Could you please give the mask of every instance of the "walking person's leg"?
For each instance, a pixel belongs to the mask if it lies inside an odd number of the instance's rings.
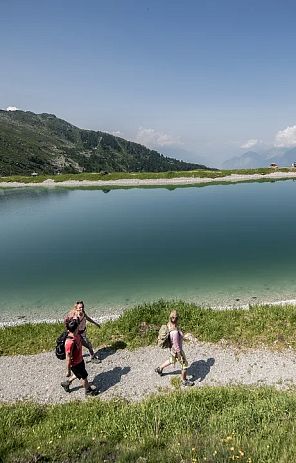
[[[163,374],[163,369],[167,368],[168,366],[173,365],[175,366],[176,360],[176,356],[172,354],[171,354],[169,359],[167,360],[161,365],[155,369],[155,372],[159,374],[161,377]]]
[[[184,351],[182,350],[178,355],[178,360],[181,366],[181,382],[183,386],[193,386],[194,384],[194,382],[188,379],[187,378],[188,361],[187,360]]]
[[[70,386],[75,379],[77,379],[76,375],[72,372],[70,376],[71,377],[68,377],[66,381],[61,382],[61,386],[63,387],[66,392],[70,392]]]
[[[87,338],[86,333],[80,333],[82,345],[89,350],[91,361],[93,361],[97,363],[101,363],[101,360],[95,355],[92,344],[88,337]]]
[[[87,378],[88,378],[88,374],[85,368],[85,363],[83,360],[81,363],[72,368],[73,373],[75,374],[77,378],[81,380],[87,396],[90,395],[96,395],[98,394],[98,390],[96,388],[92,388]]]

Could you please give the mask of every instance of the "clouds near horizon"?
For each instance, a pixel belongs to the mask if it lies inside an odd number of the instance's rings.
[[[162,132],[152,128],[148,128],[140,127],[137,132],[134,141],[149,147],[160,147],[181,145],[183,144],[179,136],[176,136]]]
[[[261,140],[253,138],[248,140],[239,147],[242,149],[248,149],[256,147],[256,148],[261,147],[272,148],[270,147],[279,148],[288,148],[296,146],[296,125],[290,125],[284,129],[280,130],[274,135],[274,139],[272,143],[267,143]]]
[[[249,149],[257,145],[260,142],[256,139],[249,139],[249,140],[240,146],[240,148],[245,149]]]
[[[278,147],[291,147],[296,146],[296,125],[292,125],[294,126],[289,126],[285,129],[278,131],[278,132],[275,137],[275,146]]]

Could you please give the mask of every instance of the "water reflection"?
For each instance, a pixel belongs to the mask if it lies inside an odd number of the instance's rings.
[[[64,196],[62,197],[69,195],[70,191],[64,188],[60,188],[56,187],[52,188],[42,187],[34,187],[12,188],[3,188],[2,189],[0,185],[0,206],[5,202],[16,199],[19,202],[26,202],[29,200],[39,200],[47,197]]]

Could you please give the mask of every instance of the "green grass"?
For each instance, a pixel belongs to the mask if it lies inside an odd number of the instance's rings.
[[[220,178],[228,175],[235,174],[249,175],[250,174],[258,174],[265,175],[274,172],[275,170],[271,168],[258,168],[256,169],[246,169],[224,170],[211,171],[209,170],[177,171],[162,172],[158,173],[139,172],[135,173],[117,172],[110,173],[105,175],[97,173],[64,174],[58,175],[39,175],[34,177],[30,176],[22,176],[18,175],[6,177],[0,177],[0,182],[10,182],[33,183],[41,183],[48,179],[53,179],[56,183],[72,180],[78,181],[89,180],[95,181],[100,180],[105,181],[109,180],[132,179],[168,179],[184,177],[195,178]],[[277,172],[295,172],[295,169],[285,168],[278,168]]]
[[[204,387],[183,391],[177,390],[173,393],[156,395],[139,403],[130,403],[122,399],[115,399],[109,402],[94,398],[84,402],[73,402],[61,405],[42,405],[23,402],[12,404],[0,404],[0,462],[8,463],[61,462],[67,463],[86,462],[153,463],[191,463],[239,461],[245,463],[290,463],[296,460],[296,390],[279,392],[272,388],[222,387]],[[218,342],[222,340],[240,346],[266,346],[276,348],[295,347],[296,306],[275,306],[253,307],[249,310],[227,310],[217,311],[198,307],[181,301],[171,302],[159,301],[152,304],[144,304],[126,311],[119,319],[105,323],[101,329],[89,325],[89,334],[96,345],[110,344],[117,348],[124,347],[134,348],[155,343],[159,326],[166,322],[169,310],[176,308],[180,312],[182,327],[203,341]],[[56,337],[63,329],[62,324],[51,324],[23,325],[1,329],[0,350],[1,355],[34,353],[53,349]]]
[[[278,392],[271,388],[211,388],[205,387],[184,392],[180,391],[169,394],[158,395],[139,403],[128,403],[120,399],[107,402],[92,398],[86,402],[74,402],[64,405],[42,405],[26,403],[21,403],[10,405],[0,405],[1,420],[0,429],[0,461],[9,463],[58,462],[97,462],[142,463],[147,462],[194,463],[239,461],[245,463],[290,463],[296,460],[296,442],[295,438],[296,416],[296,391]]]
[[[276,349],[281,349],[289,347],[296,348],[295,330],[296,326],[296,306],[255,306],[247,310],[238,309],[232,310],[217,310],[202,308],[195,305],[179,301],[160,301],[149,304],[143,304],[125,311],[118,319],[104,323],[100,330],[89,323],[88,332],[95,346],[112,345],[119,348],[124,347],[133,348],[155,344],[160,325],[166,323],[169,311],[176,308],[179,312],[181,317],[181,325],[184,331],[192,333],[198,340],[215,343],[223,341],[242,347],[248,347],[265,346]],[[0,355],[33,354],[44,351],[53,350],[56,338],[63,329],[62,323],[46,324],[40,324],[28,324],[2,328],[0,339]]]

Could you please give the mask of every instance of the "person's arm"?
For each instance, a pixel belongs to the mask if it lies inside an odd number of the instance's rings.
[[[100,324],[95,321],[85,313],[85,316],[86,320],[92,323],[98,327],[100,328]]]
[[[66,340],[65,349],[66,357],[67,377],[71,376],[71,365],[73,354],[74,345],[74,341],[71,342],[69,338],[68,339],[68,343]]]
[[[71,354],[70,352],[66,354],[66,359],[67,371],[67,375],[66,375],[67,377],[71,376]]]

